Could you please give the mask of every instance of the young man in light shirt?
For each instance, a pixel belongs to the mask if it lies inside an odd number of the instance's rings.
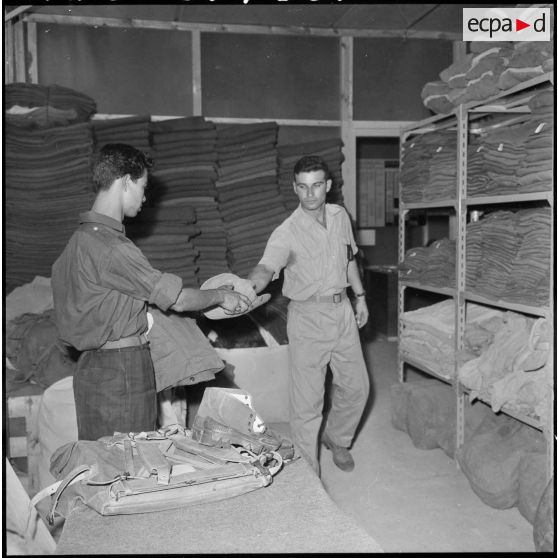
[[[345,472],[354,469],[354,462],[349,449],[369,395],[369,378],[362,352],[358,330],[366,324],[368,317],[366,299],[355,258],[357,251],[348,214],[342,206],[326,203],[326,196],[332,184],[328,167],[320,157],[306,156],[297,162],[294,168],[294,190],[300,201],[299,207],[271,234],[260,262],[247,277],[253,284],[257,293],[261,291],[284,270],[283,294],[290,299],[287,324],[290,362],[290,423],[292,440],[316,472],[320,474],[318,455],[318,437],[321,428],[327,366],[332,370],[332,383],[331,406],[321,440],[332,452],[335,464]],[[356,300],[354,311],[346,291],[350,285]]]

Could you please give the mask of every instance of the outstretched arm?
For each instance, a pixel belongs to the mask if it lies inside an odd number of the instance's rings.
[[[270,282],[274,274],[274,271],[266,266],[261,264],[257,264],[247,277],[247,280],[251,281],[254,286],[255,291],[258,293],[262,291]]]
[[[229,288],[222,287],[222,288],[202,290],[191,288],[183,288],[180,293],[176,301],[169,309],[179,312],[202,310],[216,305],[220,306],[230,313],[241,313],[246,311],[249,307],[251,303],[250,299],[246,296]]]

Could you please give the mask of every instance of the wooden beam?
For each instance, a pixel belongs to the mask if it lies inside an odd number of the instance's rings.
[[[353,121],[353,126],[355,137],[395,137],[399,138],[402,130],[405,127],[414,124],[414,121]]]
[[[15,66],[14,43],[14,31],[12,22],[9,21],[5,23],[4,40],[5,55],[4,62],[5,73],[4,74],[5,83],[13,83],[15,80]]]
[[[201,61],[201,50],[200,31],[191,31],[191,37],[192,47],[191,51],[192,61],[192,89],[193,99],[192,114],[195,116],[202,116],[202,94]]]
[[[37,43],[37,23],[30,22],[26,24],[27,26],[27,47],[26,52],[28,59],[27,77],[29,82],[34,84],[38,84],[38,65],[37,58],[38,54]]]
[[[14,45],[15,73],[15,80],[18,82],[26,82],[26,66],[25,53],[24,30],[24,24],[21,20],[14,23]]]
[[[343,151],[344,156],[343,175],[343,194],[344,204],[351,217],[356,221],[356,197],[356,140],[354,132],[353,119],[353,45],[354,41],[352,37],[341,37],[340,42],[340,106],[341,128],[341,138],[344,144]]]
[[[40,23],[53,23],[65,25],[81,25],[103,27],[136,28],[160,30],[193,31],[220,33],[224,32],[246,34],[286,35],[332,37],[388,38],[455,40],[461,40],[461,33],[415,30],[396,29],[392,30],[360,29],[342,29],[311,27],[291,26],[220,24],[135,19],[73,16],[42,14],[34,13],[25,16],[25,20]]]
[[[234,124],[245,124],[273,122],[283,126],[301,126],[338,128],[342,125],[340,120],[310,120],[288,119],[260,118],[246,118],[224,117],[215,117],[204,115],[206,119],[217,123]],[[97,113],[93,115],[93,120],[104,120],[116,118],[122,118],[136,116],[136,114],[117,114]],[[183,115],[151,115],[151,121],[158,121],[176,118],[183,118]]]
[[[453,41],[452,47],[453,61],[454,63],[466,57],[467,51],[467,43],[463,41]]]
[[[20,6],[16,8],[15,8],[6,14],[5,14],[4,18],[5,22],[10,21],[33,7],[32,5],[23,5],[25,6]]]

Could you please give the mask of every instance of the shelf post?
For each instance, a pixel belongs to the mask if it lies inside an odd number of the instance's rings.
[[[456,292],[455,301],[456,305],[455,312],[455,374],[456,406],[456,450],[464,444],[465,425],[464,400],[465,396],[459,381],[459,372],[463,350],[466,321],[465,287],[466,269],[466,236],[467,208],[465,203],[467,180],[467,153],[468,115],[464,106],[460,105],[457,112],[457,162],[458,172],[457,176],[456,209],[457,228],[456,235]]]

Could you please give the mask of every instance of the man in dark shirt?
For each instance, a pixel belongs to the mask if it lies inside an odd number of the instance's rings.
[[[125,235],[123,218],[136,216],[145,200],[145,191],[152,162],[145,154],[126,144],[107,144],[99,151],[93,170],[93,179],[97,192],[92,209],[80,215],[80,225],[53,266],[51,279],[56,319],[60,337],[64,342],[81,352],[73,380],[79,439],[95,440],[118,431],[123,432],[152,430],[156,427],[157,405],[154,370],[147,340],[147,303],[179,312],[200,310],[213,306],[220,306],[229,314],[241,314],[248,310],[253,298],[227,288],[204,290],[182,287],[181,277],[154,269],[140,250]]]

